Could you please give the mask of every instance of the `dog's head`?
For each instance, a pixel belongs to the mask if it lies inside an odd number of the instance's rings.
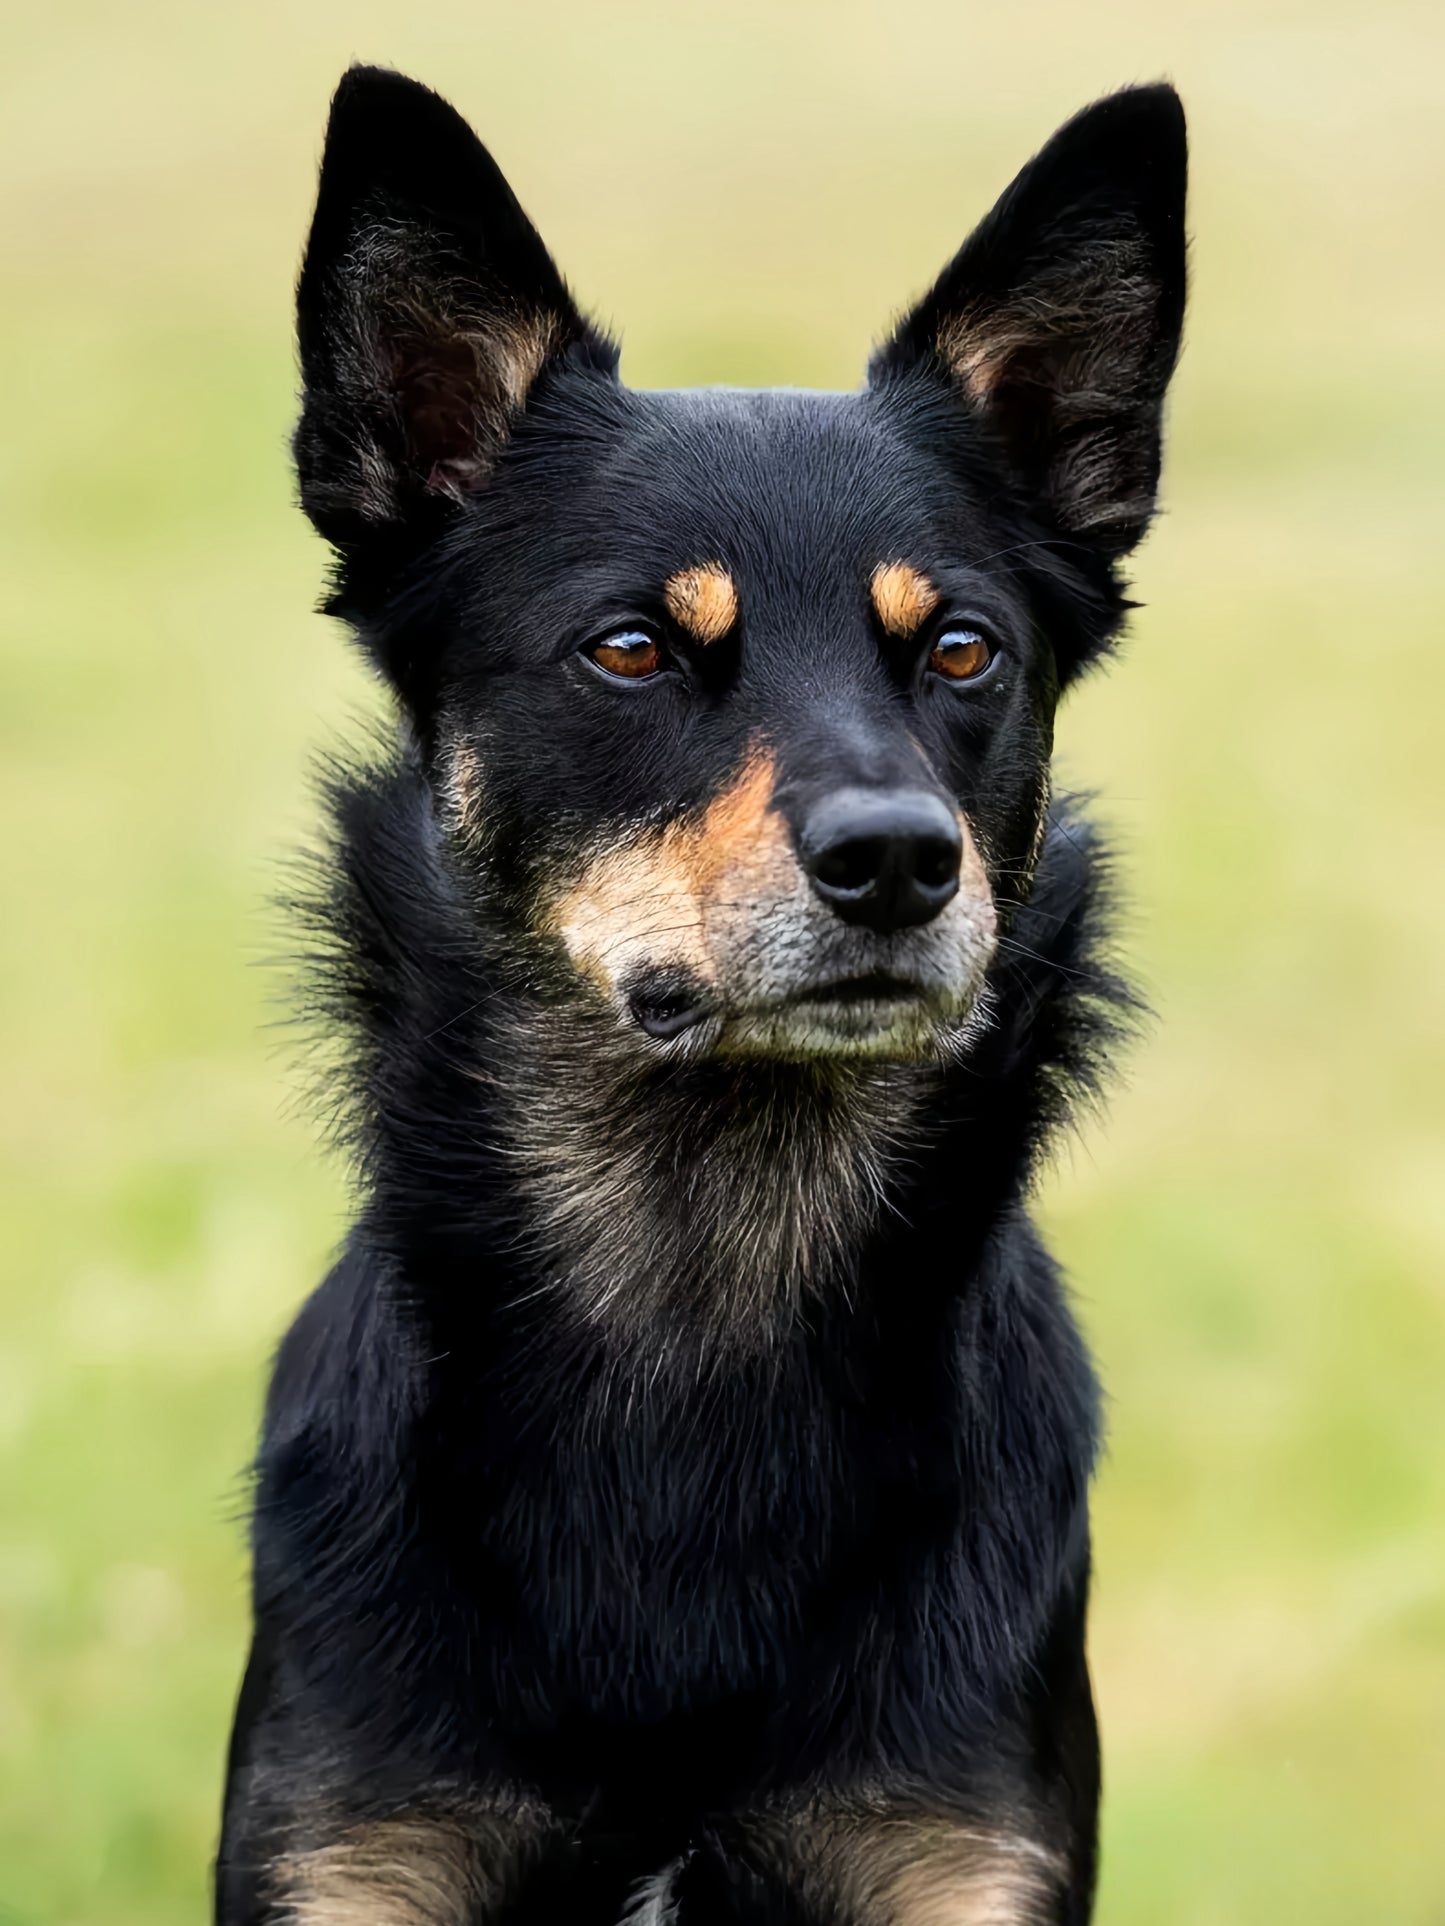
[[[444,101],[395,74],[358,68],[337,91],[298,299],[305,402],[296,443],[303,506],[340,555],[335,608],[353,621],[410,713],[455,874],[550,994],[609,1009],[642,1051],[928,1057],[967,1029],[1008,907],[1026,892],[1047,809],[1053,710],[1061,687],[1110,641],[1125,607],[1115,565],[1140,537],[1156,504],[1162,400],[1178,347],[1184,292],[1184,128],[1177,97],[1165,86],[1118,93],[1072,120],[1028,166],[879,353],[860,393],[631,391],[618,381],[615,348],[583,317],[492,159]]]

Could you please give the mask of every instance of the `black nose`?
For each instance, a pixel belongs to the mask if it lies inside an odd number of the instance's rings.
[[[927,790],[844,789],[828,795],[811,809],[798,836],[799,857],[817,895],[847,923],[861,925],[883,934],[926,923],[939,913],[957,893],[963,839],[954,815],[942,798]]]

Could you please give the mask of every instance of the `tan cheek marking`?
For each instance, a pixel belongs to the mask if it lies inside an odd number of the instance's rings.
[[[696,887],[688,866],[663,833],[593,864],[580,883],[563,898],[546,923],[562,939],[577,968],[608,991],[635,965],[681,964],[711,983],[711,971]]]
[[[754,751],[737,781],[711,806],[691,835],[687,859],[703,911],[705,932],[712,952],[735,953],[755,945],[772,912],[790,902],[803,883],[784,820],[772,806],[777,767],[771,755]]]
[[[696,891],[709,953],[747,948],[767,922],[771,910],[794,896],[802,878],[785,823],[772,805],[777,773],[775,759],[760,749],[753,749],[739,775],[696,823],[672,829]]]
[[[706,925],[710,909],[718,903],[751,909],[758,896],[769,894],[762,871],[776,869],[781,855],[792,864],[781,822],[769,809],[776,771],[771,756],[750,755],[739,776],[696,821],[672,825],[602,858],[561,898],[546,919],[546,928],[561,936],[576,967],[608,991],[634,966],[675,963],[689,968],[707,983],[716,979]]]
[[[546,920],[546,928],[561,937],[575,966],[607,993],[634,967],[681,964],[710,982],[712,973],[703,934],[701,908],[688,866],[665,834],[651,836],[592,864],[577,885],[561,898]]]
[[[737,590],[729,572],[719,563],[709,563],[677,572],[664,583],[664,601],[670,616],[700,644],[707,645],[719,640],[730,631],[738,619],[739,605]]]
[[[1038,814],[1029,854],[1026,860],[1029,875],[1035,870],[1042,855],[1049,828],[1049,816],[1051,797],[1051,785],[1047,774],[1041,786],[1038,803]]]
[[[677,828],[671,833],[683,850],[699,896],[710,894],[723,874],[745,865],[763,835],[775,781],[775,763],[771,756],[755,752],[749,756],[738,779],[710,805],[695,828]]]
[[[900,639],[907,639],[915,634],[940,602],[939,593],[924,575],[911,565],[902,561],[879,565],[873,572],[870,587],[875,611],[886,633]]]

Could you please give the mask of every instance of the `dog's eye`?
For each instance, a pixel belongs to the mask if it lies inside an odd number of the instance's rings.
[[[622,631],[588,647],[584,652],[591,661],[608,675],[625,680],[643,680],[658,674],[664,663],[659,645],[642,631]]]
[[[929,666],[932,671],[953,682],[975,681],[987,672],[995,659],[994,653],[985,637],[974,629],[962,627],[945,630],[939,635],[929,658]]]

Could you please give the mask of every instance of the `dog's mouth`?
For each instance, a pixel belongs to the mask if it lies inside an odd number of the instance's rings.
[[[787,1055],[795,1047],[803,1054],[883,1049],[892,1041],[904,1055],[915,1055],[942,1021],[959,1018],[958,999],[941,992],[938,984],[879,970],[805,983],[774,999],[730,1010],[714,992],[686,972],[670,970],[644,975],[629,986],[624,999],[628,1017],[653,1042],[677,1045],[687,1056],[717,1048]]]
[[[879,971],[875,971],[804,986],[783,998],[781,1008],[817,1005],[855,1006],[920,1002],[928,1000],[928,988],[916,980]]]

